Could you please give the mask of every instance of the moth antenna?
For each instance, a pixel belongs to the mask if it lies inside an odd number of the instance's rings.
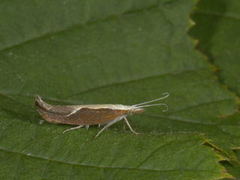
[[[167,108],[162,111],[164,112],[168,111],[168,105],[164,103],[158,103],[156,104],[151,104],[135,107],[138,108],[142,108],[156,106],[164,106]]]
[[[162,94],[163,96],[163,97],[155,99],[148,101],[133,105],[133,106],[138,107],[141,105],[147,104],[153,102],[154,102],[165,99],[170,95],[168,92],[166,92]]]

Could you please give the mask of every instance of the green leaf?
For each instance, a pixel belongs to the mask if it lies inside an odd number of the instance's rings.
[[[21,179],[69,179],[82,177],[92,179],[97,177],[101,179],[123,177],[133,179],[157,179],[161,177],[165,179],[216,179],[229,176],[218,162],[221,158],[208,147],[201,145],[206,142],[195,133],[204,134],[212,139],[207,142],[217,144],[227,156],[233,157],[230,147],[239,145],[239,136],[228,131],[235,128],[236,122],[235,117],[232,121],[222,118],[234,114],[237,110],[235,96],[226,89],[220,86],[208,63],[201,54],[195,51],[192,41],[187,34],[189,27],[189,15],[195,3],[189,0],[169,1],[171,0],[142,2],[136,1],[123,1],[119,2],[108,0],[102,2],[69,0],[70,1],[44,1],[38,2],[26,1],[21,7],[17,1],[5,2],[0,4],[1,29],[0,35],[0,146],[1,169],[0,174],[5,179],[9,177]],[[91,127],[88,131],[83,129],[62,135],[62,131],[69,126],[44,123],[39,123],[40,118],[33,106],[34,95],[39,94],[47,101],[57,104],[103,104],[107,103],[134,104],[160,97],[164,92],[168,92],[172,95],[165,101],[169,106],[169,113],[163,113],[161,107],[148,108],[145,114],[130,117],[131,123],[135,129],[143,134],[136,136],[122,130],[121,124],[112,127],[97,139],[92,139],[98,128]],[[228,140],[234,140],[233,144]]]
[[[202,0],[198,5],[196,10],[193,16],[194,21],[196,22],[196,26],[192,29],[191,33],[195,38],[199,39],[199,49],[206,54],[207,54],[211,62],[219,69],[217,73],[221,82],[231,90],[238,95],[240,95],[240,86],[238,82],[240,69],[240,65],[239,61],[240,55],[239,49],[240,45],[239,28],[240,30],[240,1],[228,0],[214,0],[212,1]],[[237,114],[232,117],[226,119],[229,121],[222,128],[225,132],[232,135],[235,139],[227,139],[223,138],[222,141],[226,141],[230,142],[230,147],[235,149],[240,147],[238,142],[240,129],[239,122],[239,114]],[[240,157],[231,163],[226,163],[224,164],[228,171],[237,178],[240,178]]]
[[[240,38],[239,34],[240,24],[240,1],[234,0],[214,0],[210,1],[206,0],[202,0],[197,7],[198,7],[193,17],[197,27],[193,28],[192,33],[199,41],[199,45],[200,49],[208,55],[213,63],[220,69],[218,73],[221,81],[225,84],[232,90],[240,96],[240,85],[239,81],[240,73],[240,62],[239,64],[240,53],[239,49],[240,45]]]
[[[232,176],[234,176],[234,178],[239,179],[240,177],[240,167],[239,162],[234,162],[228,163],[230,162],[224,162],[223,164],[225,168],[226,168],[229,173],[231,173]],[[224,178],[224,180],[232,180],[232,178],[230,177],[228,178]]]
[[[84,133],[75,132],[64,135],[60,131],[53,127],[44,127],[40,128],[32,125],[29,131],[29,124],[25,123],[24,129],[28,132],[21,136],[14,141],[15,148],[11,149],[1,149],[0,154],[0,164],[3,169],[1,175],[3,179],[11,178],[30,179],[33,177],[36,179],[78,179],[81,177],[85,179],[127,179],[144,179],[148,178],[153,179],[157,179],[160,177],[164,179],[215,179],[228,176],[218,162],[219,158],[217,158],[213,151],[206,146],[202,146],[203,140],[197,136],[181,135],[175,135],[157,136],[145,135],[135,136],[119,133],[104,133],[101,138],[94,139],[92,138],[96,132],[92,130]],[[13,136],[18,137],[20,133],[12,131],[14,134],[5,138],[5,144],[12,139]],[[28,136],[30,133],[36,136]]]
[[[222,161],[222,163],[229,173],[237,179],[240,179],[240,153],[239,149],[236,149],[234,150],[238,159],[237,161]],[[232,179],[230,178],[226,178],[226,180]]]

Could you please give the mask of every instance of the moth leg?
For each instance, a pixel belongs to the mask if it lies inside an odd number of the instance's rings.
[[[85,125],[85,126],[88,131],[89,126],[90,125]]]
[[[105,130],[109,127],[122,119],[122,117],[119,117],[115,119],[106,124],[96,135],[95,138],[97,137]]]
[[[131,132],[135,134],[140,134],[135,131],[133,129],[130,125],[126,117],[124,117],[124,120],[127,125],[131,131]]]
[[[78,126],[64,130],[63,133],[65,133],[72,130],[78,129],[83,127],[85,125],[80,125]]]
[[[102,124],[98,124],[98,127],[102,126],[100,125]]]

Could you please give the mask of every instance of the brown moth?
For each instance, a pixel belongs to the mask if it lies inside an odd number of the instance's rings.
[[[71,130],[78,129],[85,126],[87,129],[91,125],[104,125],[104,127],[99,131],[95,137],[97,137],[106,129],[110,126],[123,119],[129,128],[134,134],[139,134],[133,130],[128,121],[126,117],[132,114],[136,114],[144,112],[144,107],[159,106],[166,106],[166,110],[162,110],[167,112],[168,108],[167,104],[162,103],[148,104],[154,102],[167,98],[169,95],[169,93],[163,93],[163,97],[149,101],[133,105],[110,104],[76,105],[52,105],[48,104],[42,100],[40,96],[37,96],[35,100],[35,104],[39,113],[42,117],[42,118],[51,123],[77,125],[77,126],[66,130],[62,133],[64,133]]]

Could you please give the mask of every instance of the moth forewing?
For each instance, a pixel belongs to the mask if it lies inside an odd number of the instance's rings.
[[[36,101],[37,109],[41,116],[47,121],[53,123],[65,124],[78,125],[83,125],[85,126],[90,125],[105,124],[115,119],[120,116],[127,115],[128,111],[128,110],[121,108],[120,110],[115,107],[116,106],[108,105],[72,105],[64,106],[54,105],[50,105],[41,100],[42,99],[37,98]]]

